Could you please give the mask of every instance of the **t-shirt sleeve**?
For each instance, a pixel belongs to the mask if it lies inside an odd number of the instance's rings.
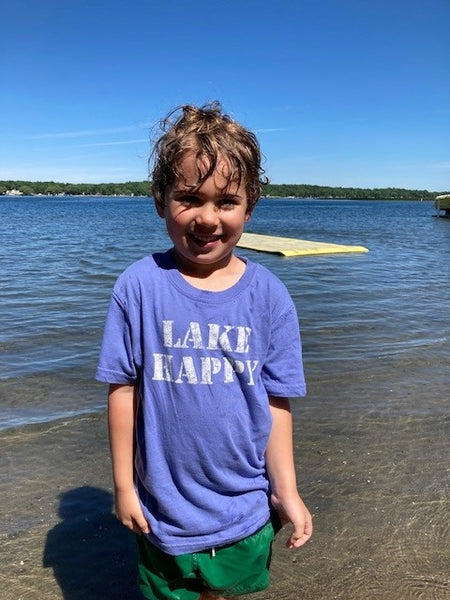
[[[269,395],[281,397],[300,397],[306,395],[306,387],[303,367],[301,343],[297,313],[291,299],[286,311],[273,323],[267,357],[262,370],[262,377],[265,388]]]
[[[135,359],[133,352],[131,329],[129,319],[124,302],[120,300],[117,294],[113,291],[107,315],[102,343],[96,375],[96,379],[103,382],[122,384],[131,384],[136,382],[137,378],[137,371]]]

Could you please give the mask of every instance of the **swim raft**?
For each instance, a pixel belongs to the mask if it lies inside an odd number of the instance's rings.
[[[367,248],[361,246],[343,245],[328,243],[303,240],[250,233],[244,232],[237,245],[240,247],[257,251],[270,253],[274,253],[289,257],[296,256],[304,256],[343,253],[363,253],[368,252]]]

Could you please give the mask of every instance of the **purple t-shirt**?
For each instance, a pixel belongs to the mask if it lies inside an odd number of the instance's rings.
[[[267,395],[283,397],[304,396],[305,390],[298,320],[294,305],[284,285],[269,271],[260,265],[247,260],[245,273],[235,285],[225,291],[211,292],[194,288],[179,273],[169,252],[147,257],[130,266],[117,280],[110,303],[97,373],[98,380],[110,383],[135,384],[138,391],[138,410],[136,427],[137,447],[135,461],[136,486],[145,515],[151,527],[150,540],[165,552],[175,555],[221,546],[252,534],[266,523],[269,517],[268,490],[264,456],[272,422]]]

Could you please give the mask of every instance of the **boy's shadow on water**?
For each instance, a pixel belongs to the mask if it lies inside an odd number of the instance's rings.
[[[120,524],[112,513],[113,499],[111,494],[104,490],[86,486],[62,493],[60,497],[59,514],[62,521],[48,532],[43,559],[43,566],[53,568],[55,577],[62,591],[64,600],[143,600],[136,583],[136,550],[133,534]]]

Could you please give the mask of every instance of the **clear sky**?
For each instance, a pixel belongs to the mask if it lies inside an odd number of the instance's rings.
[[[267,173],[273,183],[302,183],[337,186],[394,187],[447,191],[450,187],[450,0],[4,0],[1,13],[0,56],[0,178],[68,182],[113,182],[146,180],[152,126],[173,107],[185,103],[201,104],[212,99],[220,100],[225,110],[259,135]]]

